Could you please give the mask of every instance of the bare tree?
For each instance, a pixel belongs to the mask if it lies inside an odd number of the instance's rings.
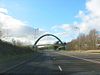
[[[0,40],[2,36],[2,31],[0,29]]]
[[[85,34],[81,33],[79,37],[80,41],[80,49],[84,50],[88,49],[85,47],[87,46],[86,39],[87,39]]]
[[[96,49],[96,38],[97,38],[96,34],[96,30],[94,29],[90,31],[89,36],[89,45],[90,49]]]

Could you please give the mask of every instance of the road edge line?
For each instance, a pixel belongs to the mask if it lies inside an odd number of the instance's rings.
[[[78,59],[84,60],[90,62],[100,64],[100,62],[95,60],[87,59],[75,56],[62,54],[61,53],[57,53],[59,54],[71,57]]]
[[[21,62],[10,67],[0,72],[0,74],[6,73],[7,72],[12,69],[25,63],[26,63],[32,59],[27,59],[29,60],[25,60]],[[34,57],[35,59],[38,55]]]

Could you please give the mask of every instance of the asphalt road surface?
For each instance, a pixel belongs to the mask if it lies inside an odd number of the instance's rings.
[[[61,55],[54,51],[44,51],[40,53],[36,58],[31,60],[27,62],[22,65],[16,67],[5,72],[5,75],[11,74],[12,75],[18,75],[20,74],[23,75],[21,74],[26,75],[100,75],[100,64],[98,64],[94,63],[79,59],[67,56]]]

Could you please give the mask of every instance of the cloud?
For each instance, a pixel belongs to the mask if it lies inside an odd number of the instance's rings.
[[[23,39],[23,37],[22,37],[24,34],[26,34],[26,37],[24,36],[27,40],[30,41],[30,37],[32,37],[32,34],[31,33],[32,33],[32,31],[34,28],[27,27],[26,24],[23,21],[19,20],[11,16],[8,14],[8,10],[4,8],[0,8],[0,30],[2,30],[2,32],[4,32],[3,35],[2,39],[4,39],[5,41],[9,41],[9,40],[11,41],[10,39],[12,39],[12,38],[16,40],[19,40],[15,38],[20,38],[20,41],[24,41],[25,39]],[[27,35],[27,33],[29,33],[29,35]],[[25,29],[26,31],[24,31]],[[29,36],[29,38],[28,37]],[[9,37],[7,38],[7,37]],[[30,31],[31,31],[31,32]],[[18,36],[18,37],[17,36]],[[20,36],[20,37],[19,37]],[[25,43],[26,43],[26,42]]]
[[[40,44],[52,44],[56,42],[57,41],[59,41],[53,37],[47,36],[43,38],[38,42],[38,46]]]
[[[53,27],[51,28],[54,29],[56,33],[60,36],[62,35],[63,37],[67,37],[73,35],[72,33],[76,33],[75,30],[76,32],[75,27],[79,28],[77,30],[77,32],[80,32],[76,34],[78,35],[79,33],[83,33],[88,34],[91,29],[97,29],[95,30],[100,31],[100,0],[87,0],[85,4],[85,10],[79,10],[79,13],[77,13],[76,18],[77,18],[81,21],[77,21],[76,23],[74,22],[71,24],[66,24],[56,25]]]
[[[95,30],[100,31],[100,0],[87,0],[85,4],[85,10],[79,10],[79,13],[76,14],[78,15],[74,16],[80,20],[80,21],[73,22],[72,24],[66,24],[56,25],[53,27],[51,28],[54,29],[56,33],[60,36],[62,36],[66,38],[67,37],[71,36],[76,33],[76,30],[78,32],[77,35],[74,36],[78,36],[79,33],[83,33],[88,34],[91,29],[97,29]]]
[[[56,30],[54,32],[54,34],[60,38],[61,39],[63,40],[61,41],[69,42],[67,41],[71,41],[71,39],[77,38],[74,36],[77,36],[79,33],[79,29],[77,27],[77,22],[73,22],[73,24],[66,24],[56,25],[52,27],[52,30]],[[67,40],[68,38],[69,40]]]
[[[59,25],[56,25],[51,28],[56,31],[61,30],[67,31],[71,29],[71,26],[68,24],[63,24]]]
[[[3,29],[14,29],[15,30],[19,28],[23,25],[25,25],[25,23],[20,20],[17,19],[9,15],[8,14],[8,10],[4,8],[0,8],[0,25],[1,25]]]
[[[100,0],[88,0],[86,4],[86,8],[90,13],[91,14],[94,16],[98,16],[97,17],[99,16],[100,18],[100,9],[99,11],[100,7]]]
[[[8,14],[8,13],[7,9],[3,8],[0,8],[0,13],[7,14]]]
[[[87,0],[86,5],[86,11],[84,11],[80,10],[78,16],[77,17],[82,20],[80,21],[82,22],[78,23],[78,24],[81,32],[88,33],[91,29],[95,29],[99,31],[100,29],[100,0]]]

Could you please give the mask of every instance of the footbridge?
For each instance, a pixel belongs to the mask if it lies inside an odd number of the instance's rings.
[[[45,34],[41,36],[35,41],[35,42],[33,46],[34,50],[35,48],[36,50],[37,46],[41,46],[39,45],[37,45],[41,38],[42,39],[43,37],[50,36],[51,36],[57,39],[60,43],[59,48],[63,47],[65,50],[65,44],[56,36],[52,34]],[[56,44],[56,46],[57,46],[57,45]]]

